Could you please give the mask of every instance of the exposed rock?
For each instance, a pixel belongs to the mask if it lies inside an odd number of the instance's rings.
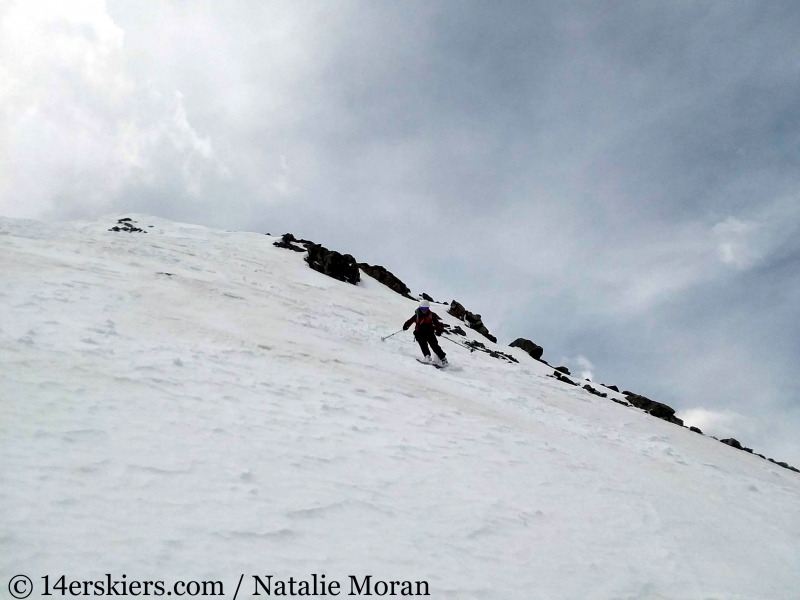
[[[422,298],[430,302],[435,302],[432,297],[428,295],[429,294],[423,292],[421,295]]]
[[[336,251],[330,250],[318,244],[308,243],[307,247],[308,255],[306,260],[311,268],[317,271],[334,278],[355,285],[360,281],[360,272],[357,263],[351,254],[342,254]]]
[[[273,243],[274,246],[291,250],[298,252],[306,252],[306,247],[299,245],[300,241],[295,238],[291,233],[287,233],[282,236],[282,239],[277,242]],[[306,244],[311,243],[304,240]]]
[[[738,449],[742,450],[743,448],[739,441],[733,438],[726,438],[728,439],[724,439],[720,440],[721,442],[722,443]]]
[[[703,432],[700,429],[694,426],[690,426],[692,427],[689,427],[690,431],[701,434],[702,436]]]
[[[487,348],[483,343],[473,340],[465,340],[461,345],[470,349],[471,352],[480,351],[488,354],[494,358],[503,359],[509,362],[518,363],[518,360],[514,357],[505,353]]]
[[[667,405],[650,399],[643,396],[626,391],[624,393],[630,403],[636,407],[641,409],[656,417],[679,425],[683,425],[683,421],[679,418],[675,416],[675,410]]]
[[[453,300],[448,311],[449,314],[461,320],[466,322],[469,327],[477,331],[496,344],[497,338],[491,334],[481,320],[481,315],[467,311],[461,304],[454,300]]]
[[[555,370],[553,374],[554,377],[560,381],[574,386],[578,386],[579,384],[573,381],[567,377],[563,375],[560,371],[556,370]]]
[[[616,403],[620,404],[627,407],[631,407],[631,405],[626,402],[615,398],[611,398],[612,401]]]
[[[560,367],[555,367],[555,370],[565,374],[567,375],[571,375],[571,374],[568,368],[564,366],[558,366]]]
[[[508,346],[513,347],[517,347],[523,350],[536,360],[540,360],[543,354],[543,348],[530,340],[523,338],[518,338]]]
[[[620,392],[619,388],[615,385],[604,384],[603,382],[602,386],[612,390],[618,393]]]
[[[135,227],[133,224],[138,222],[132,220],[131,218],[122,218],[117,221],[118,225],[112,227],[107,231],[118,232],[134,232],[147,233],[146,231],[138,227]]]
[[[466,332],[459,326],[450,326],[449,324],[443,323],[446,332],[449,333],[462,336],[466,336]]]
[[[399,294],[409,299],[413,299],[410,293],[410,288],[392,273],[382,266],[378,265],[372,266],[366,263],[358,263],[358,267],[366,273]]]
[[[459,303],[455,300],[452,300],[448,313],[453,316],[463,321],[465,320],[466,313],[466,309]]]
[[[582,388],[594,395],[596,395],[600,397],[605,398],[607,397],[607,393],[601,392],[590,385],[589,384],[585,384]]]

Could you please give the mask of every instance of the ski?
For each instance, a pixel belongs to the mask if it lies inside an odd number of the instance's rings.
[[[418,363],[425,365],[432,366],[438,369],[443,369],[447,368],[448,365],[442,365],[431,362],[427,362],[420,359],[416,359]]]

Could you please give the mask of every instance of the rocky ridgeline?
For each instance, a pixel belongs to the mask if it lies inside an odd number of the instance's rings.
[[[273,243],[274,246],[298,252],[306,252],[307,246],[313,243],[307,240],[297,240],[291,233],[287,233],[282,236],[281,240]]]
[[[274,246],[298,252],[307,252],[306,261],[310,268],[338,280],[355,285],[360,281],[360,275],[359,266],[352,255],[340,253],[326,248],[309,240],[296,239],[290,232],[282,236],[281,240],[274,242]]]
[[[353,256],[349,254],[342,254],[338,252],[330,250],[318,244],[311,243],[306,246],[308,254],[306,260],[310,267],[319,272],[339,280],[355,285],[360,281],[360,271],[356,262]]]
[[[491,335],[488,329],[483,322],[480,314],[476,314],[466,310],[464,306],[459,303],[455,300],[453,300],[448,311],[449,314],[463,321],[471,328],[496,344],[497,340],[495,336]]]
[[[683,425],[683,421],[675,416],[675,410],[664,404],[631,392],[626,391],[622,393],[627,397],[627,402],[611,398],[617,403],[638,408],[656,417],[678,425]],[[537,361],[547,364],[542,358],[543,354],[543,347],[525,338],[518,338],[509,345],[522,349]],[[569,378],[570,372],[568,368],[564,366],[555,367],[552,377],[569,385],[580,387],[580,384]],[[584,390],[599,397],[608,398],[608,393],[599,391],[588,383],[582,386]],[[619,392],[617,386],[603,384],[603,387]]]
[[[340,253],[308,240],[297,239],[290,232],[283,235],[279,241],[274,242],[274,246],[298,252],[307,252],[306,261],[310,268],[341,281],[353,284],[357,284],[360,280],[360,269],[366,273],[399,294],[412,300],[408,286],[383,266],[364,263],[358,263],[352,255]]]
[[[653,416],[672,423],[683,426],[683,421],[675,416],[675,410],[671,407],[662,403],[655,401],[641,395],[626,391],[623,394],[629,403]]]
[[[274,242],[274,246],[298,252],[307,252],[306,261],[310,268],[341,281],[356,285],[360,280],[360,269],[400,295],[413,300],[408,287],[392,273],[382,266],[356,262],[353,256],[328,249],[309,240],[297,239],[288,232],[279,241]],[[655,417],[685,428],[683,421],[677,417],[672,407],[626,390],[621,393],[627,401],[611,397],[587,383],[581,387],[587,392],[627,407],[635,407]],[[453,299],[448,309],[449,314],[462,321],[469,327],[496,344],[497,338],[491,334],[482,321],[481,315],[470,312],[462,305]],[[450,340],[474,352],[478,351],[508,362],[518,362],[513,355],[488,348],[480,342],[473,340],[465,340],[461,343]],[[518,337],[510,346],[520,348],[535,360],[550,366],[542,357],[544,349],[530,340]],[[798,469],[784,462],[774,460],[743,446],[734,437],[718,441],[731,447],[760,457],[784,468],[800,473]],[[564,366],[554,368],[552,377],[563,383],[577,387],[582,386],[570,378],[570,370]],[[134,226],[136,222],[129,218],[119,219],[117,226],[113,227],[108,231],[147,232]],[[466,332],[458,326],[445,325],[446,332],[455,335],[466,336]],[[616,385],[600,384],[605,388],[620,393]],[[423,293],[421,297],[431,302],[436,302],[427,294]],[[702,435],[702,431],[696,427],[688,427],[692,431]]]
[[[358,263],[358,267],[366,273],[378,281],[404,297],[414,300],[410,293],[408,286],[393,274],[382,266],[378,265],[373,266],[366,263]]]
[[[621,392],[628,402],[613,397],[609,398],[607,393],[598,390],[588,383],[581,387],[589,393],[604,398],[608,398],[614,402],[627,407],[635,407],[655,417],[680,426],[685,427],[683,420],[677,417],[673,408],[665,404],[650,399],[644,396],[626,390]],[[800,473],[800,470],[782,461],[776,461],[754,451],[750,448],[744,447],[734,437],[717,441],[732,447],[752,454],[787,469]],[[542,358],[544,349],[530,340],[523,338],[518,338],[509,346],[521,348],[534,359],[548,365]],[[552,377],[565,384],[580,387],[580,384],[569,378],[570,372],[566,366],[555,367]],[[619,389],[616,385],[608,384],[599,384],[605,388],[620,393]],[[699,428],[692,426],[687,428],[700,435],[704,434]]]

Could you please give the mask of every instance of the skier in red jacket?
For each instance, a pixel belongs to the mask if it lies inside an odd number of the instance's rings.
[[[414,314],[403,326],[403,330],[407,330],[413,322],[415,325],[414,335],[423,353],[425,362],[431,361],[429,345],[437,355],[443,366],[448,364],[445,353],[439,345],[436,337],[441,335],[444,330],[443,324],[439,316],[431,310],[427,300],[422,300],[419,305]]]

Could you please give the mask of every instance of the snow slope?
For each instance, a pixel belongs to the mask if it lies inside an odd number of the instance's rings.
[[[521,361],[515,365],[441,342],[455,368],[442,372],[415,362],[419,352],[408,331],[381,343],[411,315],[416,305],[366,276],[356,287],[309,270],[301,254],[273,247],[269,235],[225,232],[132,214],[148,234],[107,232],[115,216],[92,223],[48,223],[0,218],[0,598],[13,574],[28,574],[41,597],[41,577],[157,579],[222,580],[229,598],[245,574],[239,597],[254,598],[250,575],[307,578],[314,572],[345,584],[349,576],[430,582],[430,597],[443,599],[800,598],[800,475],[717,442],[545,376],[552,371],[517,349],[503,348]]]

